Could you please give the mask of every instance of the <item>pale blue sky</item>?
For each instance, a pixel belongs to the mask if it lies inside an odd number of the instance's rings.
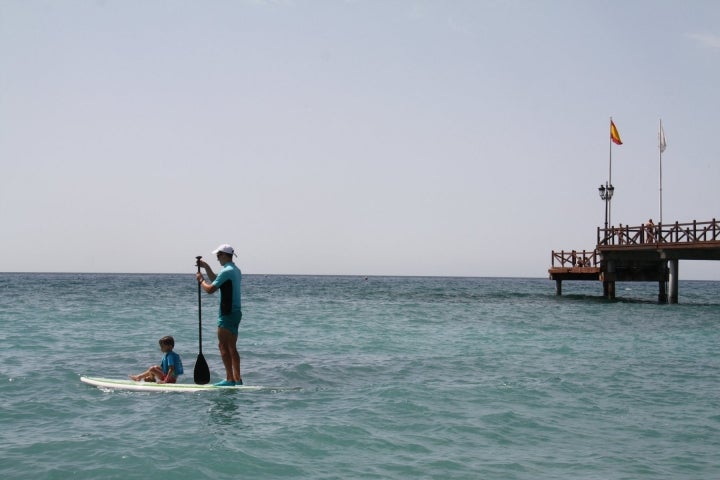
[[[625,145],[613,147],[613,223],[637,225],[659,215],[657,130],[662,117],[669,146],[663,156],[663,221],[705,221],[720,216],[720,119],[720,3],[715,1],[512,1],[306,1],[0,0],[0,271],[193,272],[195,255],[207,256],[220,242],[235,245],[245,273],[506,276],[546,277],[552,249],[592,249],[605,211],[596,189],[608,176],[609,116],[613,117]],[[720,279],[719,262],[680,262],[681,278]]]

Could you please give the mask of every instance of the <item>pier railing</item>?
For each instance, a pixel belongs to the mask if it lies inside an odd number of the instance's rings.
[[[598,227],[597,232],[597,246],[629,246],[666,243],[679,244],[693,244],[709,242],[720,242],[720,223],[715,219],[708,222],[675,223],[667,225],[649,223],[638,226],[623,226],[622,224],[617,227],[602,228]]]
[[[577,268],[590,267],[592,268],[599,267],[599,254],[597,250],[589,251],[584,250],[580,251],[573,250],[569,251],[552,251],[552,256],[551,260],[552,268],[561,267],[570,267]]]
[[[622,225],[607,228],[597,227],[597,247],[628,247],[639,246],[660,248],[664,245],[672,246],[693,245],[701,246],[705,244],[709,247],[713,244],[720,244],[720,222],[715,219],[707,222],[693,221],[689,223],[658,224],[648,223],[637,226]],[[598,248],[589,252],[585,250],[580,251],[572,250],[552,251],[551,262],[552,268],[567,268],[580,269],[588,267],[593,268],[599,268],[601,262]]]

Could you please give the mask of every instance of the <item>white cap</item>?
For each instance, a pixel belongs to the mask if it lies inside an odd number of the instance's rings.
[[[217,249],[212,252],[212,254],[225,253],[231,255],[231,256],[235,254],[234,251],[233,247],[228,244],[223,244],[216,248]]]

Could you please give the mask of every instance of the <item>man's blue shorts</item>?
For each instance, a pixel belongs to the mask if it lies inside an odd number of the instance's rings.
[[[218,327],[226,329],[232,332],[236,337],[238,334],[239,325],[242,318],[242,312],[232,312],[229,314],[220,316],[217,323]]]

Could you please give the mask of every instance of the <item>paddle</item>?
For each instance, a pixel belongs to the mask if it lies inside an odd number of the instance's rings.
[[[202,326],[201,303],[201,287],[199,282],[198,285],[198,313],[199,335],[199,352],[194,369],[194,383],[201,385],[209,383],[210,379],[210,373],[208,365],[202,353]],[[202,257],[197,255],[196,259],[199,261]],[[198,264],[198,273],[200,273],[200,267]]]

